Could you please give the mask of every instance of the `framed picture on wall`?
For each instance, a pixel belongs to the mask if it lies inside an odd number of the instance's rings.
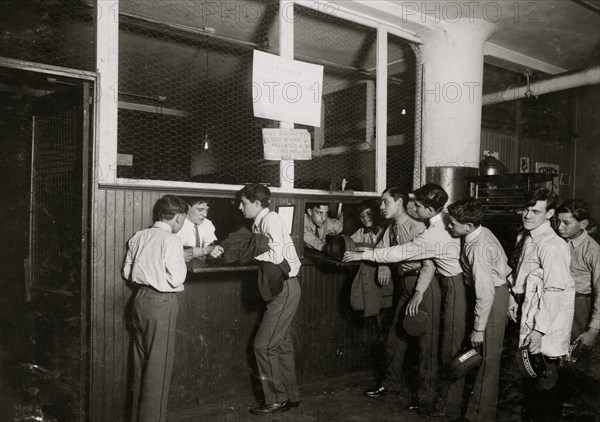
[[[560,174],[560,185],[563,186],[567,186],[571,184],[571,174],[569,173],[564,173]]]
[[[520,173],[528,173],[531,171],[530,166],[530,162],[529,157],[520,157]]]

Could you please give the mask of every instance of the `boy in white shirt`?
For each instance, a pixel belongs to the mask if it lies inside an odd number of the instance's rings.
[[[189,209],[183,227],[177,234],[185,246],[191,247],[191,257],[187,255],[186,259],[196,258],[208,255],[214,249],[214,244],[217,240],[215,233],[215,227],[211,221],[207,218],[208,212],[210,208],[206,200],[201,198],[194,198],[189,202]]]

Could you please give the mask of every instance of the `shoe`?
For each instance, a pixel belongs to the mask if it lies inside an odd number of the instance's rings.
[[[291,408],[295,408],[299,406],[300,405],[300,401],[289,401],[289,407]]]
[[[377,398],[389,392],[388,388],[381,386],[377,386],[379,387],[374,387],[370,389],[364,391],[364,395],[368,397],[375,398]]]
[[[424,417],[431,418],[441,418],[446,416],[444,411],[437,409],[437,407],[433,406],[422,406],[424,407],[419,407],[417,410],[417,414]]]
[[[280,403],[276,403],[265,405],[250,409],[250,413],[254,414],[259,415],[271,414],[280,411],[284,411],[289,410],[292,406],[289,400]],[[298,403],[299,406],[299,402],[294,402]]]
[[[423,405],[421,401],[417,400],[412,400],[405,408],[406,411],[413,412],[417,412],[419,408],[423,407]]]

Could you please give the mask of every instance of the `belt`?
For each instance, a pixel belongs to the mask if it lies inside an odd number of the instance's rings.
[[[157,293],[166,294],[180,293],[180,291],[167,291],[165,292],[157,290],[156,288],[150,285],[137,283],[136,284],[140,289],[143,288],[151,290]]]
[[[402,270],[401,275],[402,277],[411,276],[418,276],[420,273],[420,269],[412,269],[414,270],[403,271]]]
[[[592,293],[580,293],[576,292],[575,295],[575,297],[591,297],[592,295]]]

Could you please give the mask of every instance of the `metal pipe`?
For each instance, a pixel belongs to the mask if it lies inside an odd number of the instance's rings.
[[[588,85],[600,84],[600,66],[595,66],[576,73],[568,73],[547,79],[531,83],[531,90],[536,97],[543,94],[565,90]],[[505,90],[483,95],[483,106],[526,98],[527,87],[522,87],[510,87]]]

